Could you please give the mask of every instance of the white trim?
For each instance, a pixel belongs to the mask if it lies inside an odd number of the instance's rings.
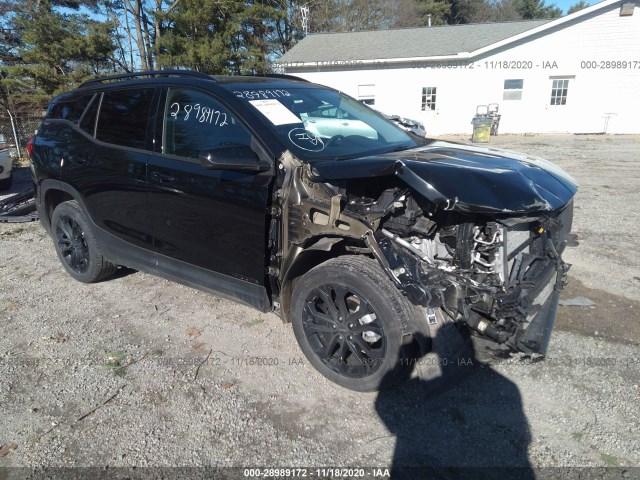
[[[621,0],[605,0],[563,17],[551,21],[540,26],[484,47],[472,52],[473,56],[476,56],[501,47],[530,36],[535,35],[544,31],[564,24],[608,6],[618,3],[622,3]]]

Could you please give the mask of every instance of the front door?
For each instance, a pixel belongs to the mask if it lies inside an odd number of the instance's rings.
[[[238,281],[264,287],[266,262],[266,250],[267,208],[273,176],[273,170],[262,173],[205,169],[198,158],[217,147],[228,145],[251,145],[251,134],[223,103],[208,93],[182,87],[167,89],[161,108],[161,120],[157,127],[162,130],[162,151],[157,153],[148,166],[148,181],[152,186],[150,202],[154,226],[154,250],[162,256],[159,261],[166,261],[170,269],[186,269],[194,273],[202,269],[202,274],[214,280],[213,289],[244,289]],[[245,303],[256,303],[245,297]],[[215,281],[228,284],[215,286]],[[220,275],[210,275],[205,272],[214,272]],[[233,291],[226,291],[236,297]]]
[[[576,126],[575,111],[576,105],[572,100],[575,77],[550,77],[548,85],[549,89],[547,93],[549,96],[547,99],[544,130],[548,132],[574,132]]]

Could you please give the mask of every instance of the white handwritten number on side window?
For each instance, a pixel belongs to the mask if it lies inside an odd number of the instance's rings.
[[[181,105],[177,102],[170,105],[170,116],[178,121],[181,111],[183,112],[183,120],[186,122],[192,119],[200,123],[206,123],[220,127],[228,126],[227,118],[227,114],[216,109],[198,104],[185,104]]]

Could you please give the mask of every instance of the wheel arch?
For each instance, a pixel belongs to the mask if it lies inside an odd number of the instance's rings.
[[[74,200],[77,201],[81,209],[86,213],[86,208],[84,204],[82,196],[72,187],[58,180],[44,180],[40,186],[40,196],[41,200],[40,211],[40,217],[41,221],[45,226],[47,230],[50,230],[53,212],[58,205],[66,201]]]
[[[284,323],[291,323],[291,317],[290,313],[291,299],[296,283],[304,274],[313,268],[331,259],[342,256],[351,255],[365,254],[368,249],[364,241],[349,237],[325,236],[312,237],[306,242],[304,247],[298,247],[297,251],[292,252],[293,258],[282,276],[279,298],[280,302],[280,314]]]

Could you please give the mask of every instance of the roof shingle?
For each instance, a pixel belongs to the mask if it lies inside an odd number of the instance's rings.
[[[545,24],[552,20],[530,20],[525,21],[456,25],[340,33],[310,34],[288,51],[279,61],[284,62],[312,62],[406,58],[427,57],[453,55],[463,52],[471,52]]]

